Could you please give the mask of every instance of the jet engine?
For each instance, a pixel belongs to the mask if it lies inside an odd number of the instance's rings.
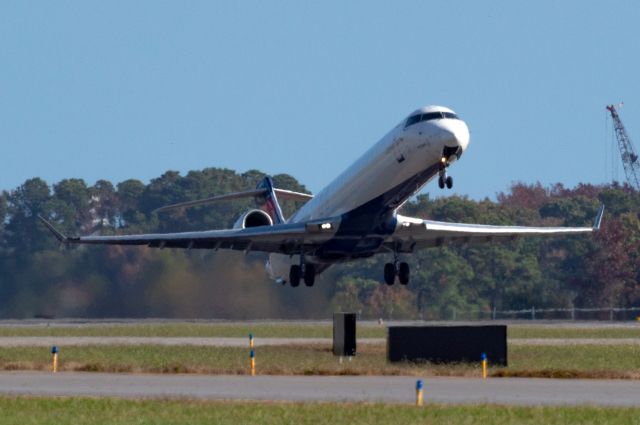
[[[265,212],[259,209],[255,209],[244,213],[239,218],[235,223],[233,227],[235,229],[241,229],[262,226],[273,226],[273,221],[269,215]]]

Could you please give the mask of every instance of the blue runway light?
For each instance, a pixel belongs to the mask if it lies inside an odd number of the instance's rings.
[[[487,356],[485,352],[484,352],[482,353],[481,354],[482,376],[483,379],[486,379],[488,375],[488,361]]]
[[[255,356],[254,350],[251,350],[250,353],[250,357],[252,358],[256,357]]]
[[[52,346],[51,351],[52,354],[56,354],[58,351],[58,350],[57,346],[53,345],[55,346]]]
[[[423,387],[423,381],[421,380],[417,380],[416,383],[416,400],[415,402],[416,406],[423,406],[423,400],[424,396]]]

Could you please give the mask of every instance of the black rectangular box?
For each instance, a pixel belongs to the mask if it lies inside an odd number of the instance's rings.
[[[356,313],[334,313],[333,318],[333,354],[337,356],[356,356]]]
[[[387,352],[388,362],[409,361],[427,361],[435,363],[473,362],[480,362],[482,353],[486,353],[489,363],[507,366],[507,325],[490,325],[486,326],[396,326],[388,327]]]

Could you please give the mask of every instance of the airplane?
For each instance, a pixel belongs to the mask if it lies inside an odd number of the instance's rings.
[[[400,256],[421,249],[459,243],[483,243],[511,240],[521,236],[547,236],[590,233],[599,230],[605,206],[599,208],[593,227],[542,227],[504,226],[443,222],[403,216],[397,212],[407,200],[435,177],[441,189],[453,187],[453,178],[448,173],[449,167],[460,158],[469,145],[470,135],[466,123],[451,109],[440,106],[426,106],[413,112],[403,119],[347,169],[315,196],[274,187],[271,177],[264,178],[254,190],[223,195],[166,206],[156,211],[163,212],[245,197],[254,197],[258,207],[242,214],[231,229],[155,234],[69,237],[61,233],[46,219],[39,217],[59,241],[65,244],[93,244],[144,245],[155,248],[226,249],[265,253],[265,268],[269,276],[278,282],[296,287],[303,281],[306,286],[313,286],[317,276],[333,264],[384,254],[393,255],[393,261],[384,264],[383,279],[390,286],[397,280],[402,285],[408,285],[410,278],[410,267]],[[288,219],[284,218],[278,199],[301,201],[306,203]]]

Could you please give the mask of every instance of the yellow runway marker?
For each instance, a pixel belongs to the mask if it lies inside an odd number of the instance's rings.
[[[58,351],[57,346],[52,346],[51,350],[52,356],[52,371],[53,373],[57,373],[58,365]]]
[[[419,379],[416,383],[416,406],[423,406],[423,381]]]
[[[482,375],[483,379],[486,379],[487,378],[488,366],[487,364],[488,362],[486,353],[483,352],[481,355],[482,369]]]
[[[255,376],[256,375],[255,364],[255,353],[252,349],[250,352],[250,370],[251,376]]]

